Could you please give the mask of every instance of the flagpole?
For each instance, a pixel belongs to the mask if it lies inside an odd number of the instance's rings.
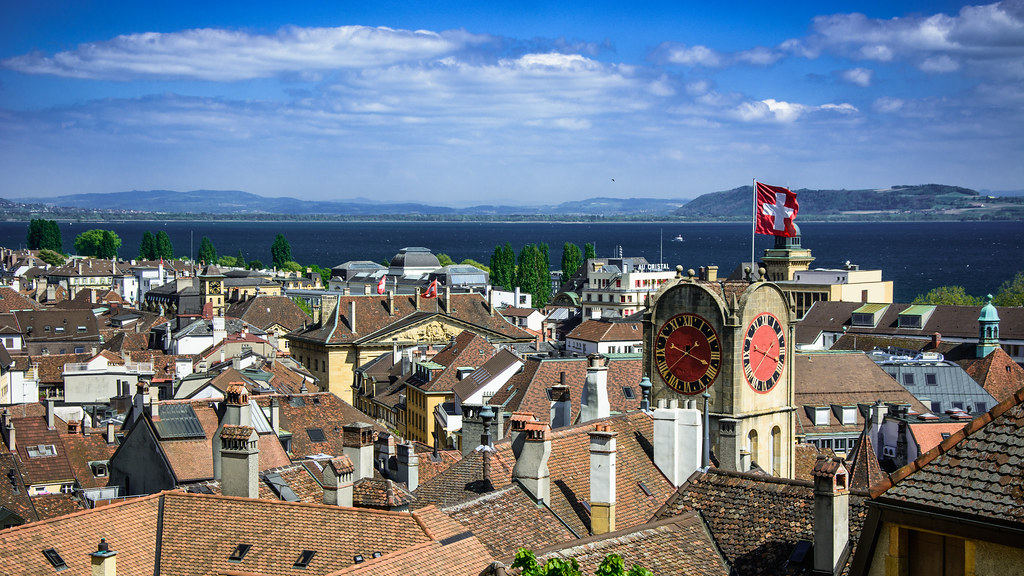
[[[750,279],[752,279],[755,268],[755,241],[757,217],[757,187],[756,189],[757,181],[754,177],[752,187],[752,222],[751,245],[751,264],[750,262],[751,270]]]

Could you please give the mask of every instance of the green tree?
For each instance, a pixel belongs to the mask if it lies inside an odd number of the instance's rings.
[[[63,252],[62,240],[60,231],[56,221],[52,220],[38,219],[32,219],[29,224],[26,240],[28,248],[33,250],[46,249],[61,253]]]
[[[39,259],[52,266],[61,266],[66,260],[65,256],[58,252],[48,249],[41,249],[38,254]]]
[[[482,270],[486,272],[490,273],[490,268],[487,266],[479,262],[469,258],[463,260],[460,264],[473,266]]]
[[[515,287],[516,275],[516,260],[515,253],[510,243],[506,242],[504,246],[500,245],[496,246],[490,262],[490,281],[492,285],[503,288],[507,290],[511,290]]]
[[[220,256],[216,262],[218,266],[223,267],[231,267],[236,266],[237,258],[230,256]]]
[[[573,243],[566,242],[563,247],[561,262],[562,280],[564,282],[568,281],[579,269],[582,265],[583,259],[581,252],[578,246]]]
[[[522,290],[531,294],[534,307],[539,308],[544,306],[549,302],[551,289],[550,276],[546,263],[547,245],[542,243],[538,245],[534,244],[528,244],[520,251],[515,283]]]
[[[1001,285],[998,292],[993,298],[993,304],[997,306],[1008,307],[1017,307],[1024,306],[1024,270],[1016,274],[1013,278],[1005,281]]]
[[[154,260],[159,258],[155,236],[149,231],[145,231],[140,242],[139,254],[139,258],[143,260]]]
[[[967,305],[971,306],[983,304],[980,298],[967,294],[964,287],[947,285],[935,288],[924,294],[920,294],[913,300],[912,304],[943,305]]]
[[[118,250],[121,244],[121,240],[115,232],[108,230],[96,229],[92,229],[79,234],[75,241],[74,246],[75,250],[79,255],[96,257],[106,259],[111,258],[115,258]]]
[[[313,264],[315,265],[311,265],[311,269],[315,272],[320,275],[323,285],[326,287],[329,283],[331,276],[331,268],[322,268],[318,265]]]
[[[262,270],[264,267],[263,263],[259,260],[253,260],[249,261],[248,266],[248,270]]]
[[[448,266],[454,264],[454,262],[451,257],[443,253],[439,253],[437,256],[440,266]]]
[[[591,243],[586,243],[584,246],[584,262],[590,259],[596,258],[596,250],[595,246]]]
[[[211,240],[207,236],[203,236],[201,240],[198,252],[198,260],[207,264],[211,264],[217,261],[217,252]]]
[[[238,254],[235,259],[235,266],[243,268],[245,267],[246,260],[245,259],[241,249],[240,248]]]
[[[313,316],[313,312],[310,306],[306,301],[301,298],[296,297],[292,297],[293,302],[304,312],[311,317]]]
[[[297,262],[293,261],[285,261],[279,268],[280,270],[288,272],[300,272],[304,270],[303,266]]]
[[[283,268],[285,263],[292,260],[291,251],[290,246],[284,235],[279,233],[276,236],[271,248],[272,260],[275,267],[279,268]]]
[[[542,567],[532,552],[524,548],[520,548],[515,555],[512,567],[520,569],[521,576],[583,576],[578,562],[574,559],[549,558]],[[638,565],[634,565],[629,571],[625,571],[625,564],[620,555],[612,553],[605,558],[594,572],[595,576],[654,576],[652,572]]]
[[[164,231],[159,231],[156,236],[156,257],[165,259],[166,260],[174,259],[173,246],[168,234]]]

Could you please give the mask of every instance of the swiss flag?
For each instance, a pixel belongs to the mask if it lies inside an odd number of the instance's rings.
[[[425,298],[433,298],[437,297],[437,280],[431,281],[431,283],[423,294],[422,296]]]
[[[381,295],[385,293],[386,282],[387,278],[385,274],[378,283],[377,288],[377,294]]]
[[[796,195],[787,188],[767,185],[757,182],[755,194],[756,220],[755,232],[761,234],[789,237],[796,236],[796,231],[793,225],[793,220],[797,215],[799,208]]]

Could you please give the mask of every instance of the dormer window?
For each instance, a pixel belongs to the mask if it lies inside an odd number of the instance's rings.
[[[831,410],[827,407],[816,407],[814,410],[814,425],[819,426],[824,426],[829,425],[830,421],[829,414]]]
[[[857,408],[853,406],[842,406],[842,421],[843,425],[853,425],[857,424],[856,419]]]
[[[89,464],[93,475],[98,478],[108,476],[108,461],[90,461]]]

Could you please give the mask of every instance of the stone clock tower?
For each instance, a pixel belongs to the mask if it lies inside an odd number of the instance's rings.
[[[216,265],[211,264],[205,267],[202,272],[198,275],[201,300],[201,305],[204,309],[208,302],[211,303],[214,316],[223,316],[224,308],[224,283],[225,277]]]
[[[653,400],[689,398],[700,400],[705,391],[710,394],[711,446],[723,469],[746,471],[754,464],[775,476],[792,477],[795,429],[793,362],[794,331],[792,311],[783,292],[772,282],[718,281],[713,266],[699,277],[692,270],[685,276],[678,266],[676,278],[664,284],[650,302],[644,315],[644,374],[651,378]]]

